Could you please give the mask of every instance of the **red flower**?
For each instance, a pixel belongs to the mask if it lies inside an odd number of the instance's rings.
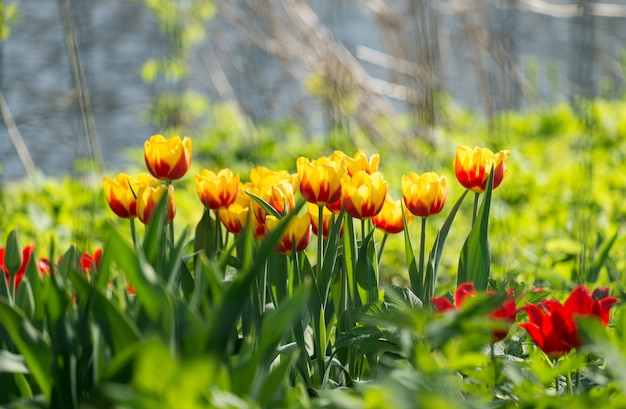
[[[15,274],[15,289],[17,289],[19,285],[25,274],[27,267],[35,248],[35,244],[30,244],[23,249],[22,254],[22,261],[21,265]],[[5,252],[5,248],[0,247],[0,268],[4,272],[7,283],[11,282],[10,281],[10,273],[4,263]]]
[[[608,297],[608,288],[597,289],[592,293],[584,286],[580,285],[573,290],[564,304],[554,299],[546,300],[537,305],[528,304],[525,308],[530,321],[519,325],[524,328],[539,348],[552,358],[559,358],[574,348],[579,348],[582,344],[575,320],[576,316],[591,317],[597,317],[605,327],[609,321],[611,307],[618,301],[617,297]]]
[[[86,252],[80,257],[79,262],[80,266],[82,270],[87,271],[93,272],[93,271],[98,269],[100,264],[100,260],[102,255],[102,250],[103,249],[99,248],[94,251],[93,255],[87,252]]]
[[[470,282],[459,284],[455,292],[454,299],[454,306],[446,297],[432,297],[432,302],[439,313],[460,308],[468,298],[474,297],[477,293],[475,289],[474,284]],[[503,304],[491,313],[491,318],[500,321],[508,322],[509,326],[514,322],[517,314],[516,303],[512,290],[509,290],[507,297]],[[493,330],[492,337],[494,341],[499,341],[505,338],[508,334],[508,330]],[[495,295],[492,291],[486,294]]]

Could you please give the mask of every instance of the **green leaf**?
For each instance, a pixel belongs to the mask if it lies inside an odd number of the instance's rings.
[[[489,219],[493,182],[494,172],[491,171],[481,206],[474,224],[462,248],[459,260],[458,270],[457,285],[466,282],[472,282],[478,292],[486,291],[490,272],[490,248],[488,234]]]
[[[332,278],[337,269],[337,264],[339,248],[339,240],[342,229],[343,220],[345,213],[342,209],[331,229],[327,241],[326,250],[324,256],[323,267],[318,279],[319,283],[319,290],[321,298],[321,303],[325,306],[327,305]]]
[[[374,234],[374,228],[373,230],[366,236],[362,242],[358,253],[357,266],[355,277],[356,283],[361,305],[365,305],[378,300],[378,282],[375,269],[376,259],[375,257],[374,246],[372,239]]]
[[[151,217],[150,221],[146,226],[144,239],[142,248],[148,262],[153,266],[157,273],[160,273],[165,260],[167,236],[165,226],[168,196],[168,192],[166,190],[160,198],[159,202]]]
[[[4,350],[0,350],[0,373],[14,373],[29,374],[30,372],[28,368],[22,355],[14,354],[8,351]]]
[[[266,317],[261,327],[260,342],[258,353],[260,356],[260,365],[269,367],[276,354],[278,346],[283,335],[290,329],[298,318],[302,315],[308,303],[308,299],[310,295],[310,285],[302,285],[294,292],[292,296],[277,309]]]
[[[43,335],[35,328],[21,311],[8,304],[7,301],[0,298],[0,322],[5,328],[19,351],[22,355],[31,373],[33,378],[48,401],[49,401],[51,394],[53,380],[51,376],[50,370],[52,366],[52,352],[50,344],[46,341]]]
[[[246,191],[246,192],[255,202],[259,204],[268,215],[272,215],[278,219],[280,219],[282,216],[278,211],[271,206],[268,202],[261,198],[251,193]]]
[[[299,349],[294,348],[280,350],[280,360],[276,366],[272,368],[268,375],[261,377],[256,377],[251,394],[252,398],[256,398],[262,407],[277,407],[271,403],[273,399],[277,399],[276,395],[281,391],[281,387],[285,384],[290,370],[294,367],[300,356]],[[297,344],[290,344],[295,347]]]
[[[439,230],[429,256],[426,268],[426,275],[424,285],[424,298],[427,303],[430,303],[430,299],[434,296],[436,289],[436,284],[438,276],[440,264],[444,249],[450,229],[459,208],[464,199],[470,191],[466,189],[454,205],[443,224]]]
[[[596,257],[591,264],[587,272],[586,273],[585,282],[590,283],[594,283],[598,280],[599,273],[608,258],[609,252],[616,241],[618,234],[617,230],[609,239],[604,241],[601,246]]]
[[[253,260],[244,259],[244,263],[242,268],[233,280],[216,312],[209,332],[210,338],[207,344],[208,350],[214,358],[220,359],[224,357],[231,335],[236,327],[238,319],[250,299],[250,291],[257,277],[265,272],[265,264],[269,256],[273,253],[277,243],[287,227],[290,220],[299,210],[301,206],[297,206],[294,210],[284,217],[278,225],[262,242]],[[245,237],[251,235],[251,223],[246,229]]]
[[[423,287],[422,278],[419,274],[417,263],[410,238],[404,207],[402,205],[402,214],[404,227],[403,231],[404,235],[405,253],[408,272],[412,291],[418,296],[423,296]]]
[[[80,301],[84,304],[89,298],[91,302],[91,311],[89,311],[93,316],[94,320],[100,327],[104,336],[114,353],[118,352],[138,341],[140,338],[140,334],[134,323],[127,318],[110,300],[95,287],[90,284],[81,274],[75,271],[70,271],[70,279],[77,292]]]

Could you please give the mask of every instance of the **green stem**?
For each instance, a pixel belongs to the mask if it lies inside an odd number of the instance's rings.
[[[132,216],[129,220],[130,224],[131,236],[134,248],[135,247],[136,249],[137,243],[137,235],[135,223],[135,218],[133,217]]]
[[[418,297],[424,301],[424,296],[423,292],[424,286],[424,277],[425,255],[425,251],[426,229],[426,222],[427,218],[421,218],[421,226],[420,249],[419,263],[418,278],[418,284],[419,292]],[[426,302],[430,302],[427,299]]]
[[[361,242],[363,242],[365,238],[366,234],[366,219],[361,219]]]
[[[324,247],[323,219],[323,212],[324,208],[323,205],[318,205],[318,235],[317,240],[318,238],[317,249],[317,272],[319,278],[322,270]]]
[[[384,248],[386,244],[387,238],[388,240],[389,234],[387,233],[385,233],[381,242],[381,243],[377,258],[377,262],[380,264]]]
[[[495,355],[495,343],[493,340],[491,343],[491,359],[493,367],[494,373],[494,385],[493,383],[494,389],[494,394],[497,387],[498,373],[497,365]]]
[[[568,371],[566,380],[567,382],[567,387],[568,393],[569,395],[573,395],[573,388],[571,376],[571,371]]]
[[[218,214],[219,210],[220,209],[215,209],[215,223],[214,228],[215,226],[214,233],[214,243],[215,253],[214,255],[216,260],[220,249],[219,241],[220,225]]]
[[[170,254],[171,256],[174,252],[175,242],[174,236],[174,220],[173,220],[169,223],[170,241]]]
[[[174,253],[175,240],[174,231],[174,220],[172,219],[173,220],[169,223],[170,243],[170,255]],[[169,188],[171,184],[172,186],[172,181],[167,180],[166,185],[166,190],[165,195],[169,195]],[[167,219],[167,207],[166,210],[165,216]]]
[[[479,200],[480,192],[475,192],[473,209],[472,216],[472,228],[474,225],[477,217],[478,209],[478,204]]]

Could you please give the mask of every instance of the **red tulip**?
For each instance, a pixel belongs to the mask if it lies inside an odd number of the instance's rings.
[[[575,319],[577,316],[586,317],[597,317],[605,327],[609,321],[611,307],[619,300],[615,297],[609,297],[607,289],[598,289],[592,293],[584,286],[580,285],[574,289],[564,304],[554,299],[546,300],[537,305],[528,304],[525,308],[530,321],[519,325],[524,328],[539,348],[552,358],[557,358],[565,354],[574,348],[578,348],[582,345]]]
[[[31,244],[23,248],[22,253],[22,261],[21,265],[15,274],[15,289],[17,289],[25,274],[27,266],[30,261],[35,248],[35,244]],[[0,247],[0,270],[2,270],[8,283],[10,282],[10,273],[4,263],[5,252],[5,248]]]
[[[467,299],[472,297],[477,294],[473,283],[467,282],[459,285],[455,291],[454,300],[454,306],[446,297],[432,297],[432,301],[438,313],[461,308]],[[511,290],[508,291],[507,297],[501,306],[494,310],[490,315],[492,319],[506,322],[510,326],[515,320],[517,313],[515,298]],[[508,330],[494,330],[492,333],[492,338],[495,342],[504,339],[508,334]],[[495,295],[492,291],[486,294]]]

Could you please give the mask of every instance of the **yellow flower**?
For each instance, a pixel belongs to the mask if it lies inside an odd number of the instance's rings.
[[[213,210],[225,208],[234,203],[238,195],[239,181],[239,176],[234,176],[230,169],[222,169],[216,174],[208,169],[203,169],[200,174],[195,174],[196,188],[199,199],[207,207]]]
[[[234,234],[240,234],[241,232],[247,225],[250,216],[251,197],[243,190],[246,189],[244,185],[240,185],[238,194],[234,202],[227,207],[222,209],[218,213],[218,218],[228,231]]]
[[[286,230],[281,237],[276,247],[276,251],[282,254],[290,254],[295,242],[296,252],[300,252],[306,249],[309,243],[311,236],[311,223],[309,214],[298,216],[294,216],[288,223]],[[268,215],[266,219],[266,227],[267,231],[272,231],[281,221],[272,215]]]
[[[297,158],[297,169],[300,182],[300,191],[307,202],[313,203],[319,205],[324,205],[335,202],[341,197],[341,186],[347,176],[345,166],[341,165],[324,157],[311,161],[304,157]]]
[[[137,213],[136,206],[136,195],[140,187],[145,185],[156,186],[157,182],[153,177],[144,172],[135,179],[124,173],[119,174],[113,178],[105,177],[103,181],[104,193],[109,206],[116,215],[122,218],[131,218],[136,217]]]
[[[424,218],[437,214],[441,211],[445,203],[447,196],[447,180],[444,176],[440,177],[435,172],[427,172],[420,175],[412,172],[402,177],[402,190],[404,203],[409,211],[415,215]]]
[[[267,186],[287,182],[292,185],[293,191],[297,191],[299,184],[298,174],[291,174],[285,170],[278,171],[274,171],[262,166],[258,166],[250,170],[250,181],[251,185],[256,187]]]
[[[388,188],[388,184],[383,178],[381,172],[375,172],[371,174],[359,169],[355,174],[348,182],[343,185],[342,192],[342,206],[346,213],[355,218],[362,219],[366,219],[371,218],[380,212],[384,203]]]
[[[144,155],[145,163],[150,173],[158,179],[171,181],[179,179],[185,175],[191,163],[192,155],[192,142],[190,138],[186,137],[182,139],[178,136],[167,139],[161,135],[153,135],[144,143]]]
[[[274,185],[257,187],[252,187],[250,193],[262,199],[266,202],[280,214],[283,215],[295,208],[295,198],[292,186],[289,182],[283,182]],[[259,203],[252,199],[252,206],[255,216],[260,223],[264,223],[267,213]]]
[[[175,216],[176,210],[173,185],[166,186],[164,185],[159,185],[155,187],[151,186],[142,186],[137,193],[137,215],[140,221],[145,224],[148,224],[163,194],[167,194],[166,215],[166,224],[171,223]]]
[[[357,171],[362,170],[370,174],[378,171],[380,160],[380,154],[374,154],[368,160],[363,150],[358,150],[352,158],[341,151],[337,150],[330,155],[329,159],[339,163],[343,161],[347,169],[348,175],[353,176]]]
[[[495,153],[486,148],[475,147],[473,150],[467,146],[459,145],[457,149],[453,164],[456,176],[461,185],[468,189],[478,193],[485,192],[490,172],[493,166],[494,171],[493,190],[499,186],[507,172],[505,161],[510,154],[510,150],[505,150]]]
[[[387,234],[395,234],[404,230],[404,226],[402,214],[402,208],[404,205],[403,200],[395,200],[389,195],[387,195],[382,210],[377,215],[372,218],[373,224],[380,230]],[[407,225],[411,224],[414,215],[408,211],[405,205],[405,217],[407,221]]]

